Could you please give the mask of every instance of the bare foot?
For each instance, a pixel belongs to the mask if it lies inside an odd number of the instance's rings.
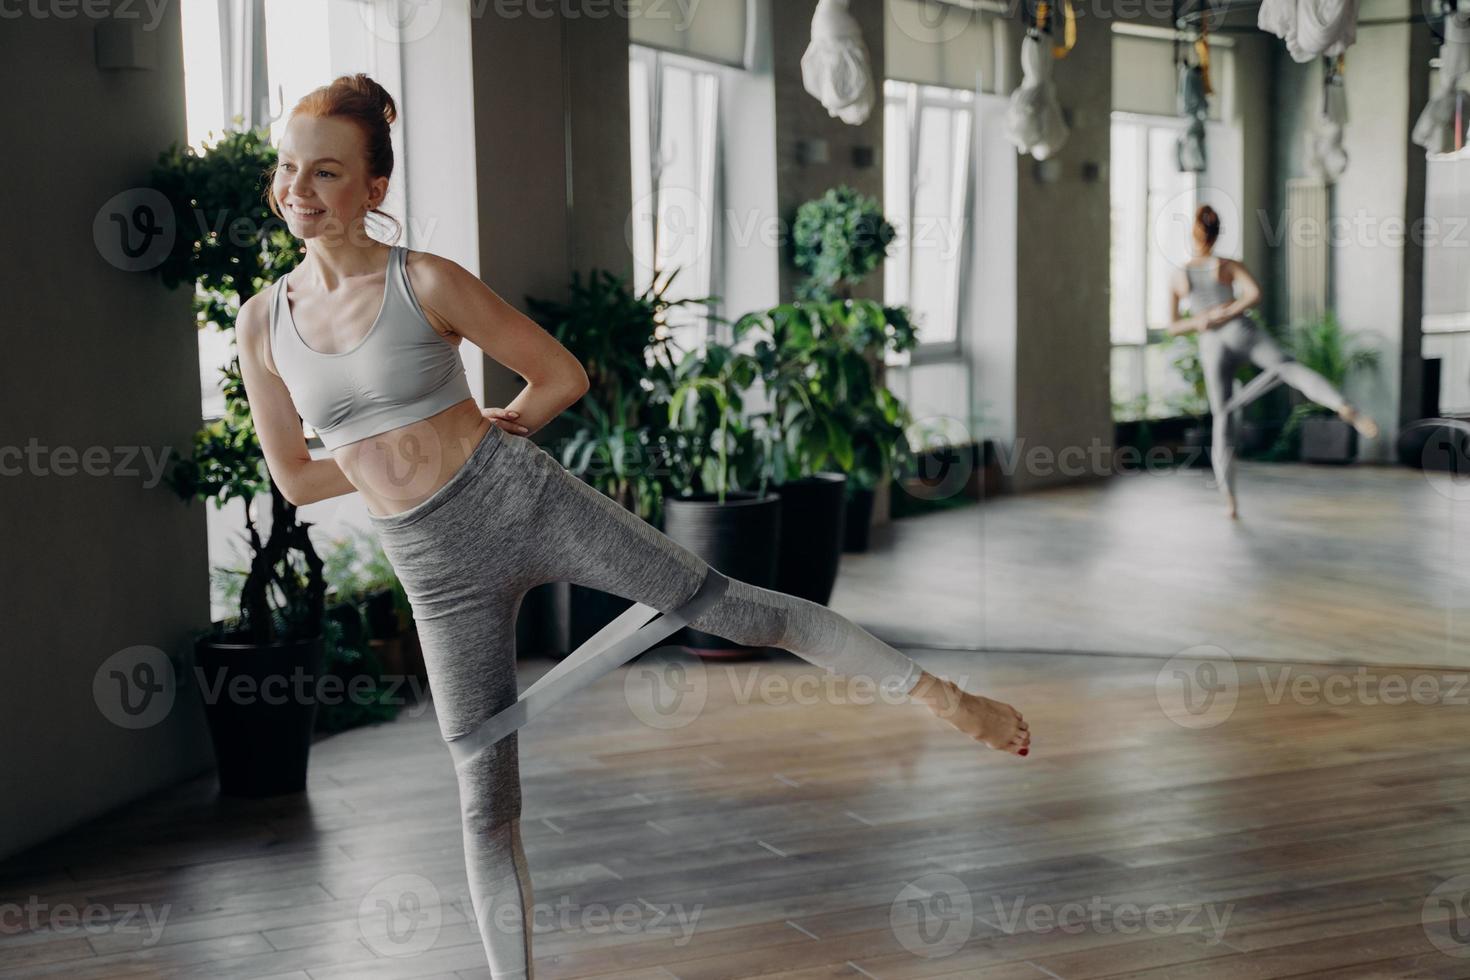
[[[1232,519],[1238,519],[1238,509],[1237,500],[1234,494],[1227,493],[1227,515]]]
[[[1368,439],[1375,439],[1379,433],[1379,427],[1373,419],[1350,405],[1344,405],[1339,414],[1342,419],[1352,424],[1359,434]]]
[[[992,748],[1023,756],[1029,754],[1030,738],[1029,726],[1019,712],[1010,705],[964,691],[951,681],[926,673],[910,694],[912,699],[926,705],[933,713],[973,739],[982,742]]]

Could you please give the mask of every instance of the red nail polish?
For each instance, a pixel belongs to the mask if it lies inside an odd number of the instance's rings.
[[[1029,752],[1029,747],[1021,749],[1018,754],[1022,756],[1026,756]]]

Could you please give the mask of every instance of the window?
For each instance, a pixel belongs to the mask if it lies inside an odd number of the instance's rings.
[[[968,189],[972,181],[971,138],[974,95],[972,91],[886,79],[885,84],[884,213],[898,231],[883,265],[885,303],[908,306],[912,310],[919,344],[914,354],[959,352],[962,269],[968,246]]]
[[[1426,192],[1424,258],[1424,295],[1422,357],[1441,359],[1439,413],[1462,414],[1470,412],[1470,218],[1470,151],[1462,150],[1456,154],[1430,155],[1426,165]]]
[[[718,75],[696,60],[638,45],[630,45],[630,103],[633,211],[631,216],[635,293],[647,290],[656,275],[662,280],[671,270],[678,270],[664,296],[670,300],[719,294],[714,253],[717,219],[721,212],[716,175],[719,150],[717,135]],[[668,310],[668,330],[674,344],[683,351],[702,346],[711,311],[696,303]]]
[[[207,142],[213,142],[228,126],[226,115],[226,70],[221,69],[221,8],[217,2],[190,0],[181,7],[186,97],[187,142],[197,151],[203,151]],[[211,327],[199,330],[199,361],[202,417],[207,420],[221,417],[225,406],[221,368],[229,364],[233,354],[228,333]],[[224,25],[225,37],[231,37],[228,18]],[[235,57],[243,57],[244,52],[236,50]]]
[[[1175,148],[1183,120],[1114,112],[1111,133],[1111,288],[1112,394],[1116,419],[1163,417],[1199,407],[1190,404],[1193,394],[1172,364],[1177,343],[1160,335],[1169,323],[1170,277],[1191,251],[1190,230],[1195,205],[1196,174],[1178,171]]]

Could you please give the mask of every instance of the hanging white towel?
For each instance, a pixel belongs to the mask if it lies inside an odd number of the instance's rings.
[[[1180,64],[1177,107],[1180,114],[1190,120],[1185,131],[1180,136],[1176,144],[1177,168],[1182,172],[1203,173],[1206,169],[1206,122],[1209,107],[1203,69],[1197,65]]]
[[[1308,168],[1310,173],[1321,177],[1326,183],[1333,183],[1346,169],[1349,157],[1343,146],[1343,133],[1347,120],[1346,92],[1341,75],[1331,75],[1324,82],[1323,102],[1313,129],[1308,135]]]
[[[1449,15],[1445,18],[1444,39],[1440,49],[1440,64],[1435,93],[1421,112],[1412,131],[1412,141],[1432,154],[1448,150],[1447,141],[1448,129],[1454,117],[1457,93],[1463,82],[1470,78],[1470,8],[1465,11]]]
[[[852,125],[859,125],[867,119],[875,103],[875,90],[868,49],[862,37],[860,26],[848,11],[848,0],[819,0],[813,16],[811,40],[801,59],[803,83],[807,92],[819,100],[832,116]]]
[[[1359,4],[1357,0],[1263,0],[1258,13],[1258,28],[1283,38],[1292,59],[1303,64],[1321,56],[1337,56],[1354,43]]]
[[[1029,33],[1022,41],[1020,64],[1022,72],[1022,83],[1011,95],[1006,116],[1007,136],[1021,153],[1028,153],[1038,160],[1044,160],[1057,153],[1067,140],[1068,129],[1062,116],[1051,74],[1054,59],[1045,38]]]

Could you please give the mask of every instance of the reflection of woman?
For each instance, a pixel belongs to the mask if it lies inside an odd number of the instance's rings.
[[[700,590],[710,568],[704,560],[577,478],[526,437],[583,396],[588,377],[573,355],[454,261],[368,239],[362,222],[385,196],[393,163],[389,127],[397,113],[391,96],[365,75],[340,78],[303,98],[289,118],[269,190],[272,209],[305,244],[306,258],[287,276],[241,305],[236,336],[252,413],[271,476],[297,506],[358,490],[368,505],[370,521],[410,599],[431,682],[438,723],[446,742],[459,741],[516,700],[515,617],[521,598],[537,584],[565,580],[617,594],[665,613],[679,608]],[[910,659],[823,605],[729,578],[724,593],[690,624],[742,644],[779,646],[833,672],[869,680],[926,705],[977,741],[1017,756],[1029,752],[1029,727],[1014,709],[924,672]],[[519,836],[521,805],[517,738],[513,733],[456,762],[470,895],[494,978],[531,976],[531,882]],[[529,381],[508,407],[480,410],[470,396],[456,346],[466,338]],[[334,458],[314,461],[308,452],[297,409],[319,433]]]
[[[1198,330],[1201,365],[1213,421],[1211,457],[1218,486],[1226,497],[1229,516],[1236,517],[1233,413],[1225,412],[1238,366],[1247,359],[1263,369],[1274,369],[1284,381],[1313,401],[1334,410],[1367,438],[1375,438],[1379,430],[1373,420],[1346,403],[1341,394],[1320,374],[1286,356],[1273,340],[1242,314],[1259,302],[1262,294],[1256,281],[1240,262],[1212,255],[1219,232],[1219,217],[1210,206],[1199,207],[1193,229],[1194,256],[1172,283],[1170,334],[1176,335]],[[1192,316],[1179,318],[1180,301],[1186,299]]]

